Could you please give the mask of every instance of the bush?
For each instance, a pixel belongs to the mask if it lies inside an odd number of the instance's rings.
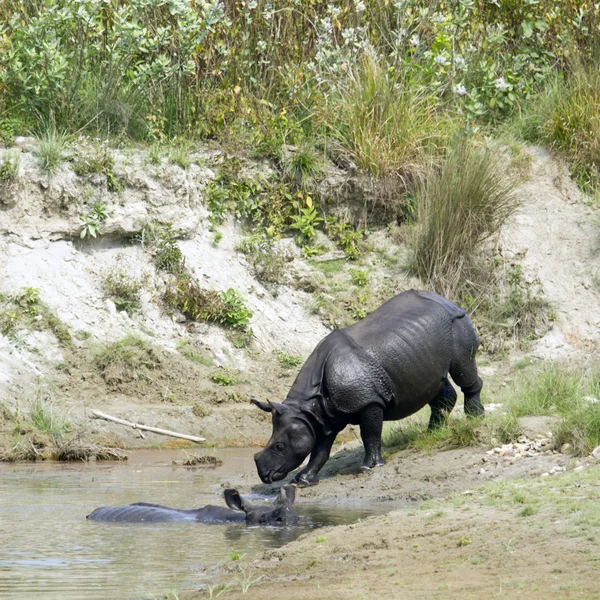
[[[116,264],[105,274],[103,283],[104,291],[112,300],[115,304],[118,310],[125,310],[129,315],[139,308],[140,294],[144,284],[143,280],[131,275],[126,269],[122,262],[123,258],[120,254],[116,256]]]
[[[419,220],[419,231],[413,243],[412,271],[442,295],[454,298],[465,292],[465,282],[485,283],[491,274],[489,269],[482,269],[479,260],[483,245],[518,208],[518,200],[513,192],[515,184],[502,167],[498,153],[476,147],[470,139],[462,137],[450,149],[441,170],[431,169],[426,179],[418,188],[416,201]]]
[[[285,247],[280,244],[271,237],[264,234],[254,234],[242,240],[240,247],[240,251],[246,255],[248,262],[252,265],[255,277],[260,281],[270,284],[279,284],[284,282],[286,264],[292,257]]]
[[[217,322],[233,328],[245,329],[253,313],[246,307],[244,298],[237,292],[231,288],[223,292],[203,289],[196,280],[188,277],[181,277],[169,284],[163,296],[163,300],[167,306],[175,308],[192,320],[201,321]]]

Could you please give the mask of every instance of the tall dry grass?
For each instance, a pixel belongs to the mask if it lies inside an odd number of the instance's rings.
[[[451,298],[456,298],[469,286],[475,286],[484,282],[490,271],[481,266],[480,256],[485,243],[495,234],[519,206],[519,200],[514,193],[515,180],[509,177],[497,151],[479,147],[466,137],[462,137],[449,148],[445,161],[441,167],[432,166],[421,184],[417,186],[416,201],[419,230],[413,241],[413,252],[412,271],[440,293]]]

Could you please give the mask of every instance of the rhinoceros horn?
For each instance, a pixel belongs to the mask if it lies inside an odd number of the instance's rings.
[[[269,401],[265,402],[260,401],[255,399],[251,399],[251,403],[257,406],[262,410],[266,412],[277,412],[280,416],[289,408],[283,404]]]

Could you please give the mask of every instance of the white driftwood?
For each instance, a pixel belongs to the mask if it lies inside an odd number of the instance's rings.
[[[184,439],[198,443],[204,442],[206,438],[189,435],[149,426],[144,425],[117,418],[97,410],[92,410],[91,412],[94,417],[106,420],[141,430],[149,431],[155,433],[169,436]]]

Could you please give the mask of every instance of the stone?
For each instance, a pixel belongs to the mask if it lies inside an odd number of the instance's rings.
[[[592,452],[591,454],[594,458],[599,459],[600,459],[600,446],[597,446]]]
[[[563,454],[568,454],[572,453],[573,449],[573,448],[572,444],[568,443],[565,443],[561,446],[560,451]]]
[[[541,475],[542,478],[548,477],[550,474],[547,472],[543,473]]]

